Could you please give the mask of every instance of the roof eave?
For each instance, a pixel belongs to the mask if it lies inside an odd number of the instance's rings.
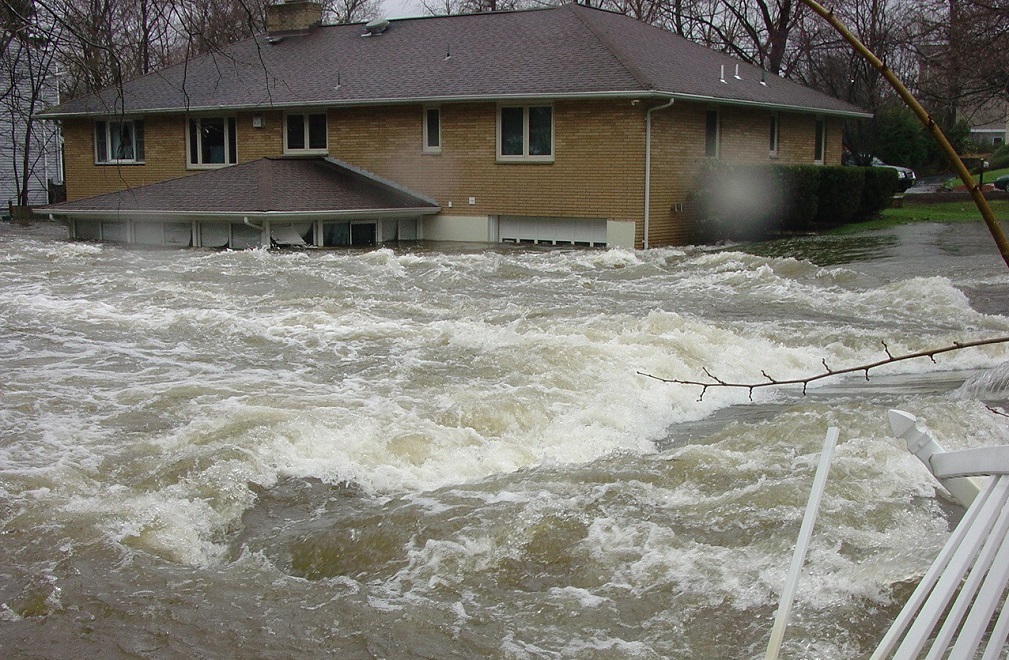
[[[380,209],[341,209],[309,211],[177,211],[163,210],[99,209],[39,209],[39,213],[45,213],[54,218],[93,220],[138,220],[147,222],[170,221],[182,221],[241,222],[245,220],[292,222],[304,221],[331,220],[404,219],[414,218],[420,215],[432,215],[440,212],[442,207],[416,207],[414,208]]]
[[[777,111],[793,112],[857,119],[871,119],[874,115],[869,112],[853,110],[830,109],[799,105],[753,101],[742,99],[729,99],[709,96],[673,93],[668,96],[677,100],[743,107],[761,108]]]
[[[396,97],[365,99],[333,99],[321,101],[278,103],[268,103],[203,106],[150,108],[116,112],[124,116],[235,111],[262,111],[330,107],[351,107],[442,103],[457,102],[487,102],[539,100],[588,100],[604,98],[640,98],[648,96],[669,96],[646,90],[618,90],[592,92],[539,94],[533,93],[454,95],[415,97]],[[108,116],[108,111],[45,112],[36,115],[43,119],[82,118]]]
[[[256,104],[153,108],[126,112],[123,116],[160,115],[164,114],[248,111],[253,112],[260,111],[331,107],[358,107],[396,105],[475,102],[505,102],[652,98],[679,100],[761,108],[855,118],[872,118],[872,113],[829,109],[791,104],[784,104],[652,90],[614,90],[577,93],[466,95],[368,99],[364,100],[333,100],[296,103]],[[107,116],[106,112],[81,112],[39,113],[40,118],[54,120]]]

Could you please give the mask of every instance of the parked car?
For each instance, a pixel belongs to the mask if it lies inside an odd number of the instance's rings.
[[[1008,174],[997,177],[993,182],[993,185],[998,189],[1005,191],[1009,191],[1009,174]]]
[[[916,184],[916,174],[912,169],[900,166],[890,165],[885,163],[877,157],[872,157],[870,163],[874,167],[884,167],[891,168],[897,171],[898,177],[898,188],[902,193]]]
[[[896,170],[898,177],[898,191],[903,192],[916,184],[916,174],[912,169],[900,166],[886,164],[882,160],[877,157],[864,155],[860,157],[846,151],[842,155],[842,163],[846,165],[858,165],[864,163],[874,167],[884,167]]]

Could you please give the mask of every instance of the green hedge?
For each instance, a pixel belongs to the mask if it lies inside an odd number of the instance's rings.
[[[753,240],[765,237],[785,228],[794,229],[808,225],[815,215],[819,180],[814,167],[767,166],[711,164],[702,172],[693,189],[692,200],[697,207],[701,230],[699,240],[706,242],[721,240]]]
[[[1009,167],[1009,144],[1005,144],[1001,146],[994,152],[989,160],[989,167],[993,170]]]
[[[877,217],[882,210],[888,207],[894,194],[898,191],[899,181],[897,171],[891,168],[868,167],[864,169],[864,181],[859,208],[855,220],[865,220]]]
[[[800,231],[808,229],[814,221],[817,214],[818,202],[821,193],[822,183],[821,173],[823,168],[809,165],[801,166],[774,165],[769,167],[777,173],[777,177],[782,183],[779,194],[784,194],[787,201],[784,205],[785,212],[779,223],[780,229],[788,231]]]
[[[850,223],[855,218],[860,207],[865,179],[865,168],[857,167],[821,167],[819,195],[814,223],[821,226],[836,226]]]
[[[897,173],[889,168],[792,165],[728,165],[719,163],[707,166],[697,180],[691,199],[697,211],[699,234],[696,238],[702,242],[722,240],[754,240],[771,236],[781,232],[806,232],[874,217],[888,205],[897,187]]]

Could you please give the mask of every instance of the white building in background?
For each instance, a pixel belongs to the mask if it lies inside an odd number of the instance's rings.
[[[62,140],[57,122],[40,119],[36,115],[46,108],[59,103],[58,75],[26,70],[30,59],[18,57],[18,45],[13,41],[0,62],[0,201],[5,205],[0,213],[7,215],[9,205],[17,205],[24,172],[27,168],[28,205],[39,206],[56,200],[50,198],[50,184],[63,186]],[[31,141],[27,140],[30,121],[32,130]],[[28,159],[24,158],[28,143]],[[51,67],[39,65],[45,70]]]
[[[971,140],[979,147],[983,149],[997,149],[1009,142],[1009,100],[991,103],[974,113],[971,123]]]

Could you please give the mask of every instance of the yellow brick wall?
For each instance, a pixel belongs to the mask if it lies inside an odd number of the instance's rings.
[[[95,161],[93,121],[80,119],[64,120],[62,128],[65,146],[65,176],[68,201],[179,177],[186,174],[185,122],[181,116],[153,116],[144,118],[144,144],[145,164],[117,165],[97,165]]]
[[[554,163],[500,163],[496,161],[497,104],[491,103],[462,103],[441,105],[441,154],[425,154],[422,148],[423,105],[329,109],[329,155],[366,169],[434,199],[446,214],[547,216],[630,220],[636,222],[636,244],[643,245],[643,220],[646,101],[614,100],[610,101],[559,101],[554,104]],[[704,128],[707,105],[677,101],[669,108],[654,111],[649,246],[681,244],[691,239],[689,213],[681,207],[705,162]],[[68,200],[200,172],[186,167],[186,124],[183,115],[145,118],[145,165],[95,165],[92,127],[90,120],[65,120],[64,127]],[[732,163],[775,162],[812,164],[814,117],[792,113],[780,114],[779,159],[769,158],[769,111],[722,107],[720,115],[720,159]],[[283,112],[237,113],[237,155],[239,163],[283,154]],[[840,163],[841,120],[827,120],[827,164]],[[262,116],[263,127],[253,128],[253,115]]]
[[[264,112],[241,112],[236,115],[237,152],[236,156],[239,163],[254,161],[264,157],[281,155],[283,151],[283,113],[279,111],[268,111]],[[262,126],[257,128],[253,126],[253,118],[257,116],[262,118]]]
[[[644,124],[640,109],[627,102],[558,102],[554,104],[554,163],[500,163],[496,161],[497,105],[492,103],[448,104],[441,106],[441,154],[422,153],[422,105],[382,109],[380,120],[374,108],[331,110],[329,114],[330,154],[383,176],[434,198],[447,214],[553,216],[637,220],[642,216],[644,143]]]
[[[677,101],[671,108],[653,111],[652,177],[650,201],[649,246],[656,246],[685,243],[691,241],[691,220],[688,196],[708,159],[705,155],[705,134],[706,112],[714,107],[704,104]],[[719,161],[736,164],[780,163],[785,164],[813,164],[814,117],[795,113],[779,113],[779,149],[777,158],[771,158],[769,136],[771,111],[722,106],[719,110],[720,134]],[[826,164],[840,164],[842,121],[827,120]],[[643,225],[638,230],[638,245],[643,237]]]
[[[144,118],[145,159],[143,164],[95,164],[93,124],[92,120],[63,120],[65,151],[67,198],[72,200],[179,177],[206,170],[187,168],[186,123],[184,115],[150,116]],[[282,131],[283,114],[278,111],[257,113],[242,112],[236,115],[237,158],[239,163],[252,161],[265,156],[280,156],[283,150]],[[253,128],[252,120],[254,114],[263,117],[263,128]]]

